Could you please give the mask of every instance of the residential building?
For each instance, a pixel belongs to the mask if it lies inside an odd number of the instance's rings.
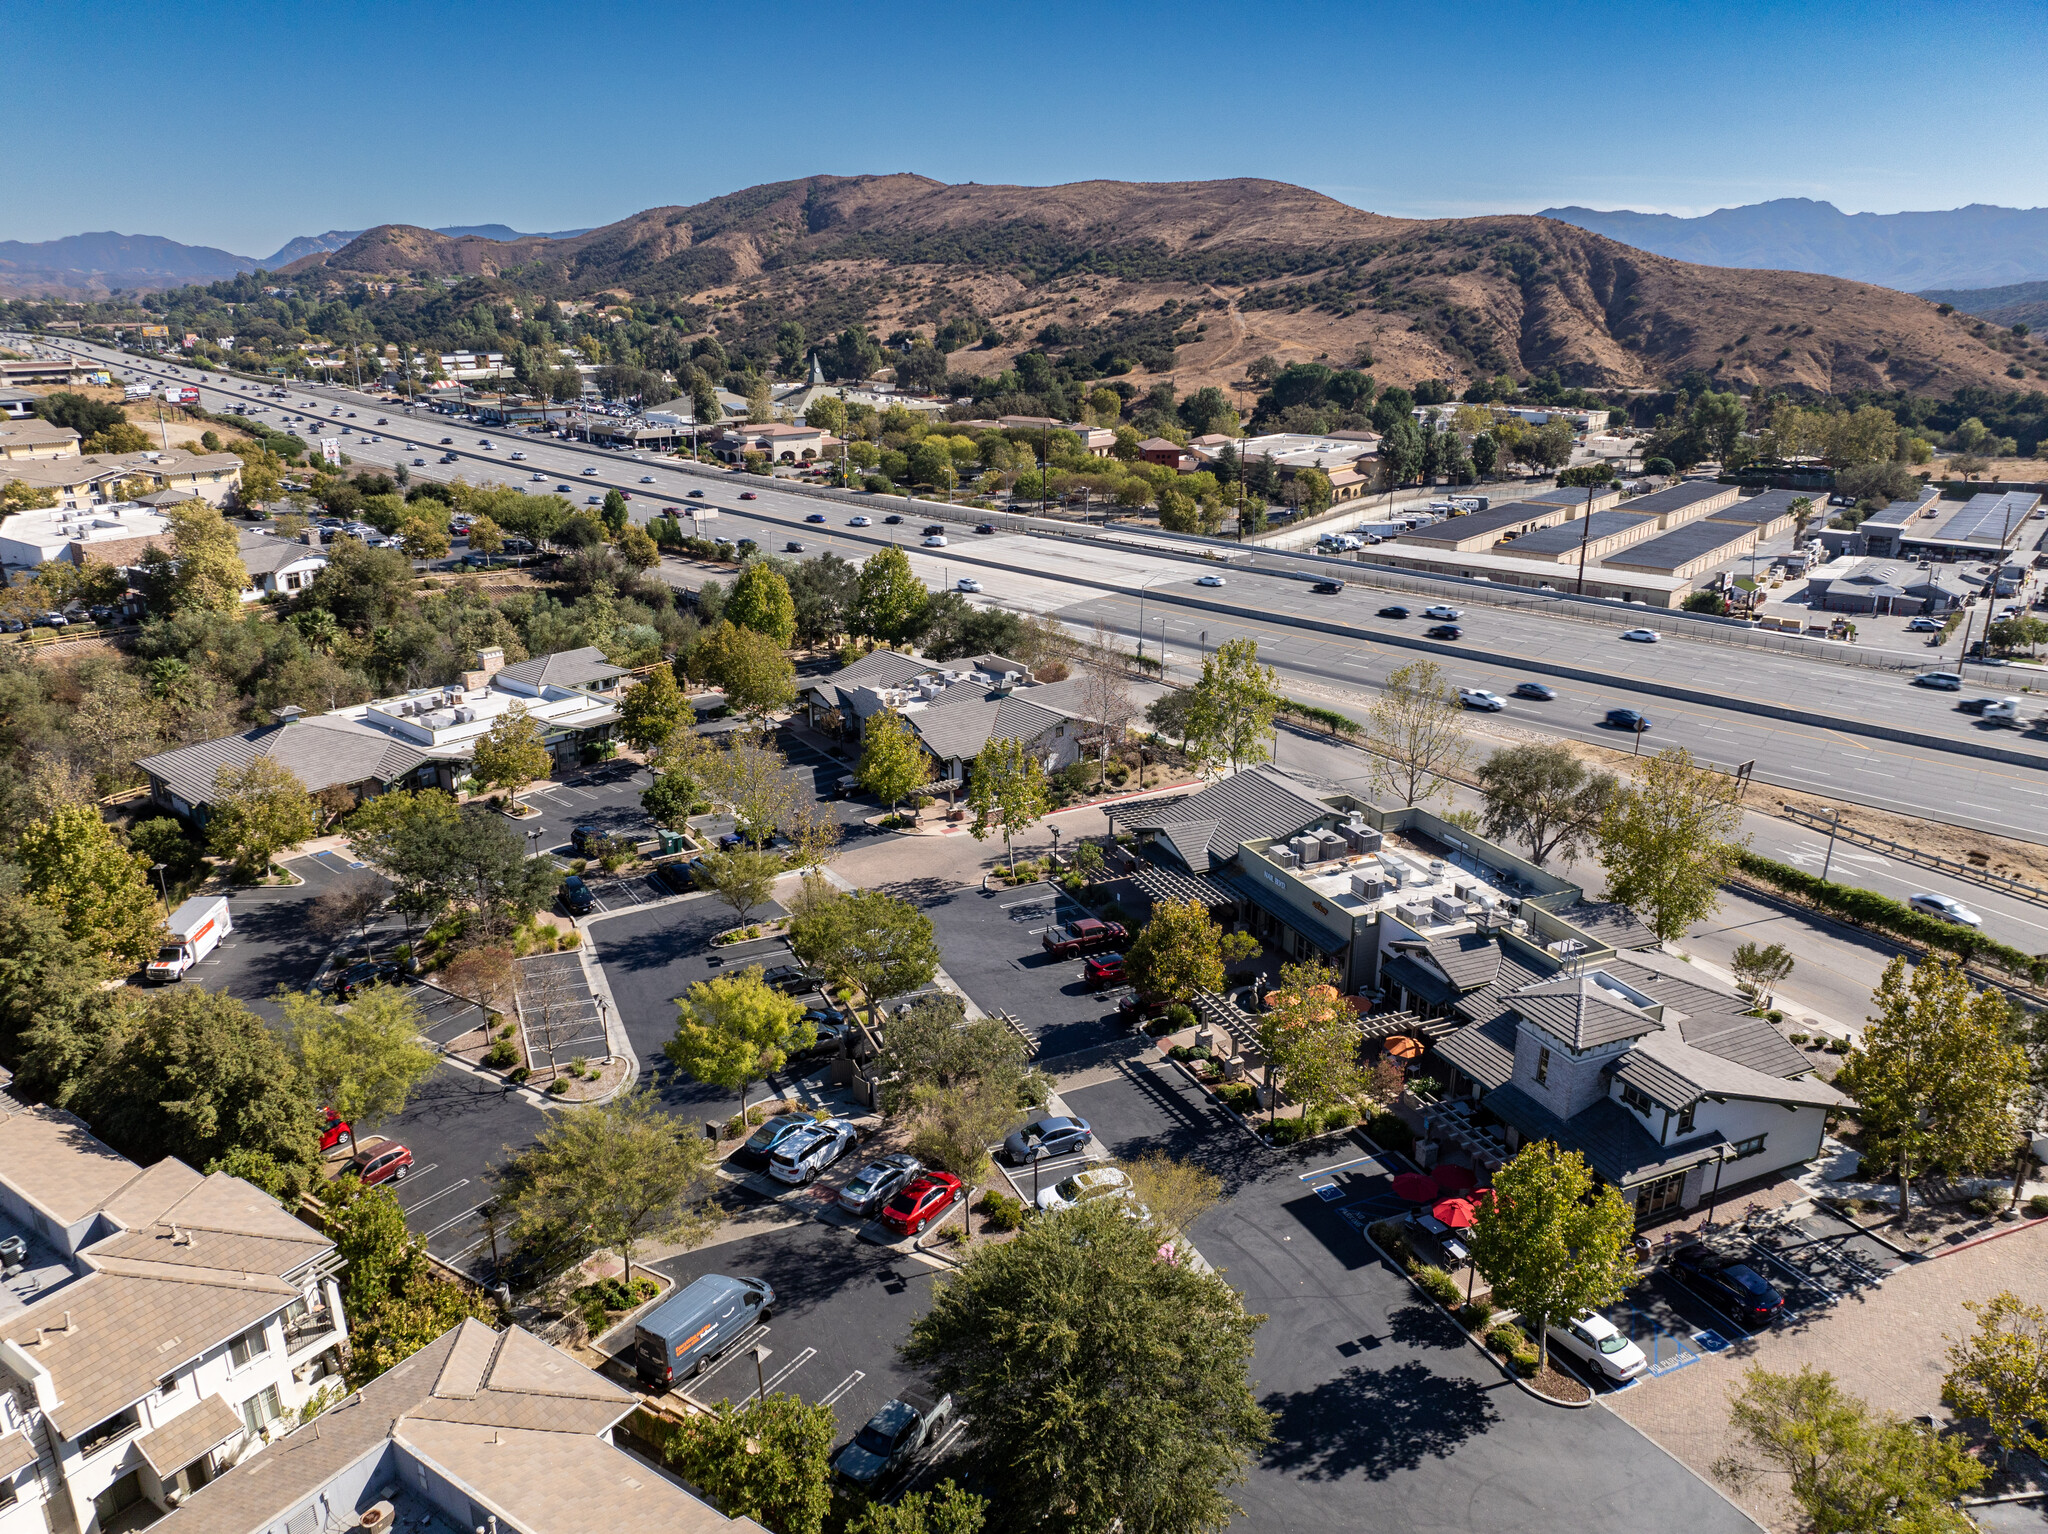
[[[1198,467],[1198,461],[1186,448],[1165,438],[1152,437],[1141,440],[1138,446],[1140,460],[1180,471],[1191,471]]]
[[[1974,594],[1976,589],[1950,569],[1934,566],[1924,569],[1898,558],[1845,556],[1809,571],[1806,590],[1812,611],[1902,615],[1946,615]]]
[[[194,1493],[161,1526],[165,1534],[303,1534],[364,1527],[418,1531],[496,1530],[500,1534],[652,1534],[766,1534],[751,1518],[728,1519],[648,1458],[629,1454],[615,1442],[614,1431],[640,1406],[639,1399],[516,1325],[500,1333],[470,1318],[317,1417]]]
[[[290,595],[309,585],[318,571],[329,563],[329,557],[309,538],[285,538],[257,529],[238,530],[239,553],[252,582],[241,594],[244,602],[255,601],[266,595]]]
[[[10,415],[0,421],[0,463],[10,464],[24,460],[78,457],[80,450],[80,435],[74,428],[50,423],[32,415],[18,418]],[[0,474],[6,474],[8,470],[0,469]]]
[[[168,548],[168,519],[152,507],[129,501],[97,504],[86,509],[47,508],[18,512],[0,519],[0,565],[9,570],[30,570],[58,558],[82,565],[89,561],[124,567],[138,563],[144,551],[153,545]]]
[[[0,384],[0,419],[21,420],[34,416],[36,403],[46,391],[27,387],[12,383]]]
[[[3,471],[7,480],[19,480],[31,487],[55,491],[61,507],[74,510],[103,505],[120,498],[115,491],[126,481],[138,478],[149,481],[153,489],[185,491],[219,508],[240,486],[243,460],[233,453],[193,454],[176,449],[168,451],[149,450],[131,454],[100,454],[14,461]]]
[[[99,1534],[138,1527],[170,1510],[273,1435],[309,1401],[337,1385],[345,1333],[333,1243],[252,1185],[223,1173],[203,1175],[170,1158],[143,1170],[98,1141],[81,1121],[58,1110],[25,1106],[0,1092],[0,1216],[22,1248],[0,1283],[0,1530]]]

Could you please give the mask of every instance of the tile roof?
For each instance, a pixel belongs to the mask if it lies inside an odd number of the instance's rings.
[[[1581,899],[1570,906],[1551,913],[1598,943],[1617,950],[1633,950],[1658,947],[1661,940],[1626,907],[1616,902],[1598,902]]]
[[[138,760],[136,764],[192,806],[211,804],[221,771],[239,767],[259,756],[268,756],[292,770],[309,791],[367,781],[393,782],[430,760],[426,752],[351,720],[315,715],[282,726],[273,725],[189,745]]]
[[[541,656],[501,668],[496,677],[534,686],[546,685],[571,688],[583,687],[594,681],[610,680],[625,675],[625,669],[610,663],[601,649],[592,645]]]
[[[82,1120],[65,1111],[48,1107],[11,1105],[0,1111],[0,1182],[67,1227],[88,1217],[138,1177],[136,1165],[97,1139]]]
[[[0,1437],[0,1479],[10,1478],[29,1465],[35,1463],[38,1456],[34,1445],[25,1430],[9,1432]]]
[[[1427,1004],[1446,1005],[1455,1000],[1458,994],[1457,988],[1412,954],[1398,953],[1384,962],[1381,968],[1381,978],[1384,985],[1400,986]]]
[[[1231,774],[1198,793],[1171,802],[1154,805],[1143,801],[1115,813],[1114,819],[1127,830],[1165,830],[1170,827],[1208,827],[1199,865],[1180,835],[1173,836],[1173,845],[1193,872],[1206,873],[1212,864],[1230,860],[1244,841],[1291,836],[1309,824],[1337,813],[1323,795],[1334,791],[1327,786],[1264,764]]]
[[[1602,962],[1602,967],[1627,984],[1680,1013],[1677,1031],[1682,1042],[1769,1075],[1788,1078],[1809,1073],[1812,1067],[1804,1054],[1785,1039],[1767,1019],[1747,1015],[1748,1002],[1707,983],[1685,961],[1655,951],[1639,951]]]
[[[971,759],[992,739],[1031,742],[1068,721],[1069,715],[1044,707],[1020,694],[993,694],[977,697],[969,690],[959,703],[937,706],[964,690],[958,686],[948,689],[934,705],[903,716],[923,745],[941,760]]]
[[[167,1479],[195,1459],[244,1429],[242,1417],[217,1393],[141,1438],[138,1445],[145,1460],[160,1477]]]
[[[1788,1078],[1764,1073],[1664,1034],[1647,1036],[1614,1063],[1612,1074],[1638,1086],[1662,1104],[1679,1108],[1705,1097],[1756,1100],[1805,1106],[1836,1107],[1849,1101],[1840,1091],[1814,1077]]]
[[[1511,1012],[1504,1009],[1484,1021],[1471,1023],[1435,1043],[1435,1050],[1463,1070],[1484,1087],[1490,1089],[1506,1085],[1513,1077],[1517,1021]]]
[[[881,689],[899,687],[934,669],[938,664],[918,655],[878,649],[827,677],[809,684],[803,691],[818,694],[827,707],[842,708],[850,706],[852,692],[860,688]]]
[[[1601,1098],[1568,1121],[1561,1118],[1511,1082],[1487,1093],[1483,1105],[1519,1130],[1525,1138],[1547,1140],[1566,1150],[1578,1150],[1598,1176],[1619,1188],[1713,1159],[1726,1139],[1719,1131],[1709,1131],[1670,1146],[1660,1144],[1630,1111],[1611,1098]]]
[[[1501,946],[1491,935],[1474,932],[1451,937],[1427,940],[1426,950],[1429,957],[1461,993],[1490,984],[1498,977],[1501,965]]]
[[[1664,1025],[1618,993],[1599,985],[1592,973],[1555,976],[1515,992],[1508,1000],[1513,1010],[1573,1048],[1583,1049],[1634,1038],[1662,1029]]]

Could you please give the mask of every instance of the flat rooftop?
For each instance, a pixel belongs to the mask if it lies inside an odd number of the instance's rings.
[[[1761,526],[1792,514],[1792,502],[1803,499],[1810,501],[1815,520],[1819,520],[1825,508],[1827,497],[1825,492],[1771,489],[1710,513],[1708,520]]]
[[[1624,508],[1635,513],[1658,514],[1687,509],[1715,499],[1732,500],[1739,492],[1736,487],[1710,480],[1684,482],[1650,494],[1629,499]]]
[[[1497,537],[1504,533],[1554,525],[1567,519],[1573,513],[1570,507],[1552,503],[1518,501],[1490,508],[1484,511],[1454,516],[1403,535],[1401,542],[1424,546],[1452,546],[1483,538]]]
[[[1314,894],[1354,916],[1385,910],[1419,931],[1456,928],[1472,922],[1487,904],[1502,906],[1511,898],[1503,876],[1492,870],[1462,866],[1446,855],[1448,851],[1425,839],[1398,832],[1386,834],[1380,852],[1345,855],[1285,870]],[[1380,880],[1381,893],[1370,898],[1354,891],[1353,880],[1360,877]],[[1275,842],[1261,857],[1271,862],[1270,852],[1287,850],[1288,842]]]
[[[1609,568],[1641,569],[1655,573],[1673,572],[1725,548],[1733,555],[1755,539],[1756,529],[1751,526],[1708,519],[1679,528],[1609,556],[1604,563]]]
[[[1582,540],[1596,544],[1602,539],[1633,530],[1654,521],[1654,517],[1617,510],[1603,510],[1569,522],[1528,533],[1500,546],[1503,551],[1519,555],[1560,554],[1578,550]]]

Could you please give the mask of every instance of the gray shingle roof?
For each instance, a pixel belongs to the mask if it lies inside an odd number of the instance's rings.
[[[1211,864],[1228,861],[1245,841],[1289,836],[1335,812],[1323,796],[1327,787],[1262,764],[1233,774],[1200,792],[1171,803],[1154,806],[1142,802],[1114,816],[1120,825],[1135,832],[1207,824],[1211,827],[1205,839],[1207,856],[1198,867],[1179,833],[1171,839],[1192,872],[1207,873]]]
[[[291,770],[312,793],[334,784],[349,785],[369,781],[388,785],[430,760],[424,752],[354,721],[314,715],[280,726],[270,726],[194,744],[138,760],[136,765],[194,807],[212,803],[220,773],[265,755]]]
[[[1685,1043],[1769,1075],[1788,1078],[1808,1073],[1812,1069],[1804,1054],[1785,1039],[1767,1019],[1748,1015],[1746,1001],[1703,982],[1683,960],[1654,951],[1640,951],[1602,962],[1602,967],[1627,984],[1681,1014],[1676,1031]]]
[[[1015,694],[974,696],[970,694],[960,704],[944,707],[932,706],[903,716],[926,748],[942,761],[958,758],[964,760],[974,758],[991,739],[1031,742],[1067,721],[1067,716]]]
[[[827,708],[848,708],[852,692],[861,688],[881,689],[899,687],[934,669],[935,663],[919,655],[878,649],[827,677],[814,682],[804,689],[806,694],[815,694]]]
[[[609,662],[602,651],[592,645],[533,658],[501,669],[496,675],[507,680],[532,685],[547,685],[571,688],[583,687],[593,682],[610,680],[625,674],[625,670]]]
[[[318,559],[323,565],[329,561],[324,551],[294,540],[256,532],[244,531],[240,536],[239,553],[245,567],[252,577],[274,572],[300,559]]]
[[[1490,1089],[1506,1085],[1513,1077],[1517,1020],[1512,1012],[1502,1009],[1488,1020],[1470,1024],[1435,1043],[1436,1051],[1459,1067],[1484,1087]]]
[[[1484,1106],[1520,1130],[1525,1138],[1547,1140],[1566,1150],[1578,1150],[1601,1178],[1619,1188],[1713,1159],[1726,1138],[1718,1131],[1707,1132],[1670,1146],[1660,1144],[1627,1109],[1611,1098],[1602,1098],[1568,1121],[1561,1118],[1512,1082],[1486,1094]]]
[[[1518,991],[1509,1000],[1514,1010],[1572,1048],[1585,1049],[1636,1037],[1661,1029],[1663,1024],[1617,993],[1599,985],[1591,974],[1559,975]]]
[[[1498,977],[1501,965],[1501,947],[1493,937],[1474,932],[1453,937],[1429,940],[1426,945],[1428,956],[1447,976],[1460,993],[1491,984]]]
[[[1458,989],[1412,954],[1400,953],[1386,960],[1381,967],[1382,985],[1401,987],[1426,1004],[1443,1005],[1456,1000]]]
[[[1810,501],[1816,518],[1825,510],[1827,499],[1826,491],[1805,491],[1789,489],[1771,489],[1710,513],[1709,520],[1743,523],[1750,525],[1762,525],[1790,515],[1793,502],[1802,498]]]

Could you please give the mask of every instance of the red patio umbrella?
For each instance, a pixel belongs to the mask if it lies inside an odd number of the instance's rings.
[[[1432,1211],[1433,1216],[1444,1224],[1455,1229],[1468,1228],[1475,1224],[1477,1206],[1473,1200],[1462,1198],[1450,1198],[1436,1204]]]
[[[1432,1175],[1439,1188],[1446,1193],[1461,1192],[1477,1187],[1477,1175],[1469,1168],[1459,1164],[1446,1162],[1433,1169]]]
[[[1404,1173],[1392,1178],[1391,1189],[1396,1197],[1415,1203],[1424,1203],[1435,1199],[1440,1191],[1434,1178],[1424,1173]]]

